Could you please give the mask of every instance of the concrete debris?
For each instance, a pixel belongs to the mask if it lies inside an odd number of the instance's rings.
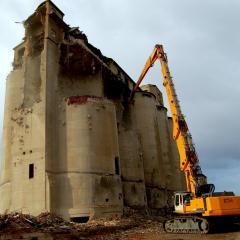
[[[55,239],[74,239],[71,237],[79,237],[75,239],[128,239],[126,238],[129,234],[136,233],[144,233],[156,231],[163,232],[162,223],[165,218],[157,217],[153,218],[139,211],[127,209],[128,215],[129,216],[110,220],[102,219],[94,220],[82,224],[66,221],[62,218],[54,214],[47,213],[43,213],[36,217],[29,215],[18,213],[9,214],[0,216],[0,236],[6,235],[7,236],[14,236],[18,235],[18,238],[21,239],[21,234],[38,233],[44,233],[55,237],[57,233],[59,238],[52,238]],[[29,240],[33,238],[25,238]]]
[[[65,221],[64,219],[54,214],[50,213],[43,213],[36,217],[30,215],[19,213],[11,213],[13,214],[0,215],[0,232],[12,232],[25,231],[29,232],[34,231],[66,231],[75,230],[73,223]]]

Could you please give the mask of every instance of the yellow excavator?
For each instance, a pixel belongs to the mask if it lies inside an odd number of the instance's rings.
[[[202,172],[197,155],[187,123],[182,113],[177,95],[169,69],[167,56],[165,53],[162,45],[156,45],[152,53],[148,59],[140,76],[130,95],[130,101],[134,101],[134,95],[148,71],[153,65],[157,59],[160,61],[162,69],[163,80],[163,84],[166,90],[167,96],[169,103],[173,121],[173,137],[176,142],[178,148],[180,159],[180,168],[185,174],[187,191],[174,192],[174,200],[175,216],[167,220],[164,224],[165,231],[171,233],[207,233],[214,227],[218,227],[223,224],[239,221],[240,211],[240,196],[235,196],[233,192],[214,192],[216,186],[207,183],[207,177]]]

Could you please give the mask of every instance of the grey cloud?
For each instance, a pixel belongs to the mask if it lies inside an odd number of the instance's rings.
[[[206,174],[209,176],[208,179],[209,183],[214,183],[216,187],[216,191],[233,191],[235,194],[240,195],[240,190],[236,183],[240,177],[239,171],[240,165],[238,161],[232,168],[225,167],[225,168],[215,170],[209,169],[206,170]],[[227,163],[224,165],[227,166]]]

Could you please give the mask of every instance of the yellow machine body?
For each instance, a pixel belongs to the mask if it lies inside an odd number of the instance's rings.
[[[240,196],[216,196],[191,198],[189,193],[182,193],[180,192],[175,194],[175,212],[179,214],[201,214],[201,215],[206,217],[221,216],[230,216],[234,215],[236,216],[240,216]]]

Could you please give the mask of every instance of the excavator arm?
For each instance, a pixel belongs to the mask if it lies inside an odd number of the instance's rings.
[[[208,233],[212,225],[216,225],[220,223],[225,225],[237,221],[240,214],[240,197],[236,196],[232,193],[223,192],[213,194],[215,188],[213,184],[207,184],[206,176],[202,174],[197,155],[187,124],[181,110],[176,92],[171,75],[169,70],[167,57],[163,49],[163,45],[156,45],[152,54],[148,59],[140,76],[130,95],[130,102],[134,101],[134,95],[143,79],[149,70],[153,65],[157,59],[160,61],[162,70],[163,80],[163,84],[166,90],[168,101],[169,103],[173,121],[173,138],[175,139],[178,149],[180,157],[180,168],[185,174],[186,178],[187,192],[175,192],[174,199],[175,213],[180,214],[179,217],[174,216],[164,222],[164,228],[167,233]]]
[[[206,177],[202,173],[199,163],[196,151],[186,122],[181,110],[176,92],[169,69],[168,64],[167,56],[164,52],[162,45],[156,45],[152,53],[148,59],[137,82],[132,91],[130,95],[130,103],[133,99],[134,95],[142,81],[146,75],[148,71],[154,64],[157,59],[160,61],[162,69],[163,80],[163,84],[166,90],[168,101],[169,103],[173,121],[173,137],[176,142],[178,149],[180,157],[180,168],[185,174],[186,178],[187,190],[193,194],[193,196],[197,196],[199,191],[199,187],[206,184]]]

